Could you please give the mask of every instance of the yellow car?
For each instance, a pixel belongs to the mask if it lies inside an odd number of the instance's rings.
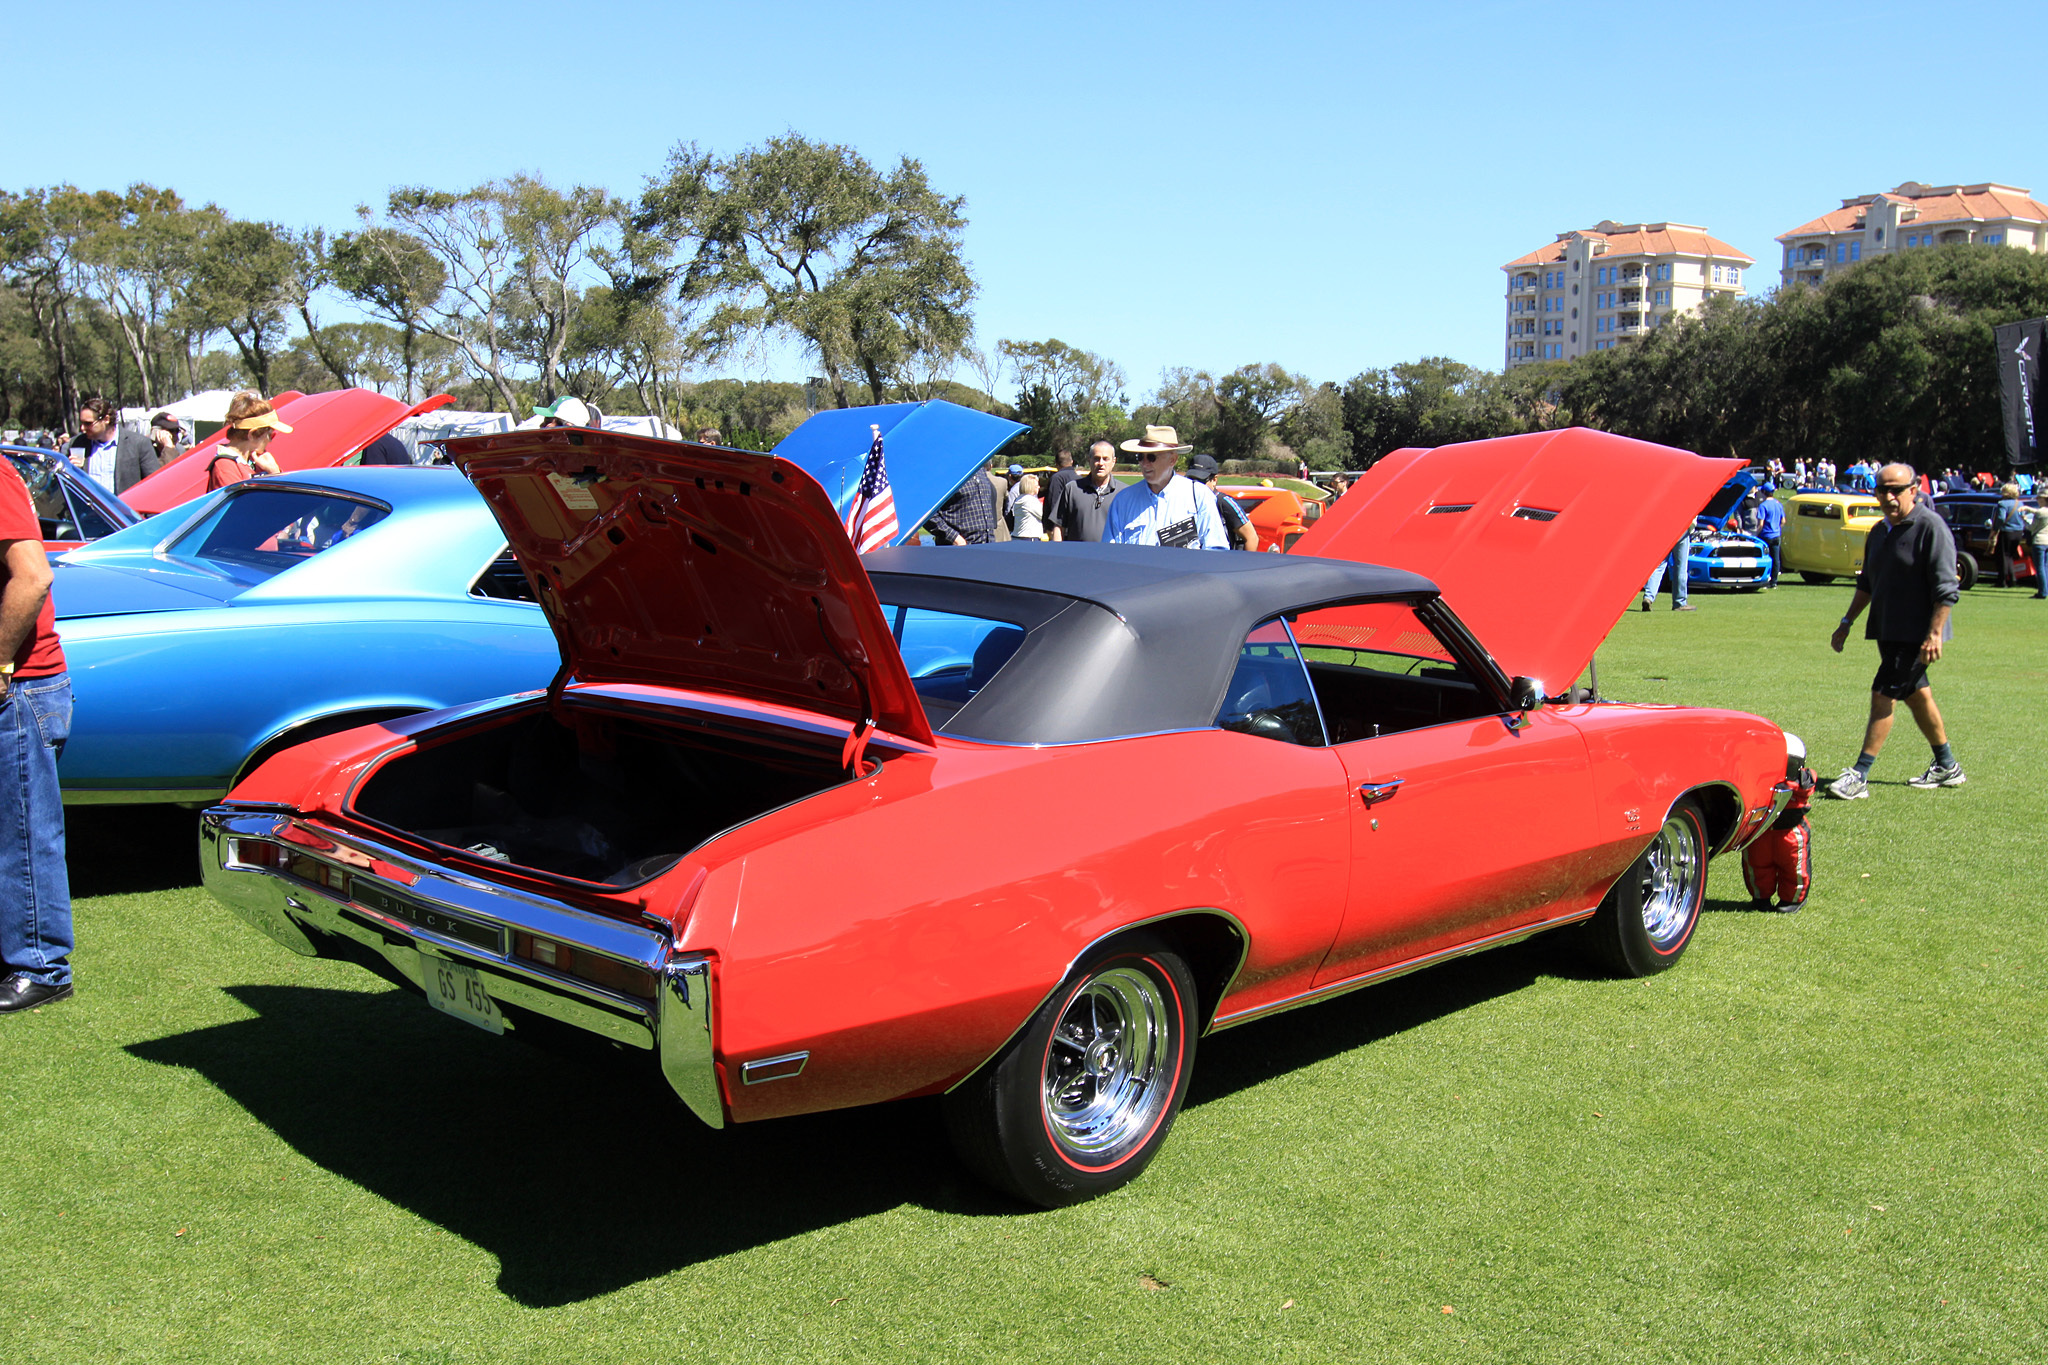
[[[1798,573],[1805,582],[1819,584],[1840,577],[1855,577],[1862,567],[1867,532],[1883,518],[1879,503],[1870,494],[1816,491],[1797,493],[1786,499],[1786,516],[1781,543],[1783,573]],[[1959,547],[1957,568],[1959,589],[1971,589],[1980,575],[1976,560]]]
[[[1837,577],[1855,577],[1862,567],[1867,533],[1882,517],[1880,504],[1869,494],[1834,492],[1799,492],[1785,499],[1786,515],[1781,539],[1782,572],[1799,574],[1806,583],[1826,583]]]

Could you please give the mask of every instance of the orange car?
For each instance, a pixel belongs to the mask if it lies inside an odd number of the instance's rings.
[[[1279,552],[1289,548],[1321,513],[1321,506],[1288,489],[1259,486],[1226,486],[1216,487],[1217,495],[1234,498],[1245,511],[1258,534],[1258,550]]]

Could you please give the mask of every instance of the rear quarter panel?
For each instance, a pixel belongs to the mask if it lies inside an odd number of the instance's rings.
[[[1347,886],[1350,837],[1342,769],[1334,754],[1216,730],[1053,749],[1004,749],[942,741],[938,754],[897,757],[864,781],[822,794],[728,834],[699,853],[714,868],[686,929],[684,944],[719,952],[718,1046],[731,1079],[743,1061],[807,1050],[811,1058],[800,1078],[729,1088],[734,1117],[744,1121],[942,1090],[972,1072],[1020,1027],[1086,946],[1121,927],[1182,910],[1224,909],[1250,932],[1250,952],[1231,999],[1253,1001],[1303,988],[1335,936]]]
[[[242,761],[270,737],[311,719],[353,709],[431,709],[546,685],[559,660],[553,636],[539,611],[527,604],[477,600],[267,605],[80,619],[64,623],[62,634],[74,688],[74,725],[61,770],[67,792],[224,788]]]

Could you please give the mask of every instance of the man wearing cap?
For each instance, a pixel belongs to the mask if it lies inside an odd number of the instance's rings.
[[[538,426],[542,428],[567,426],[590,428],[601,428],[602,415],[582,400],[572,395],[565,395],[552,404],[534,408],[534,417],[539,419]]]
[[[1213,497],[1214,505],[1223,525],[1226,544],[1232,549],[1257,550],[1258,533],[1241,505],[1233,498],[1216,492],[1213,483],[1218,467],[1215,457],[1207,453],[1196,453],[1189,456],[1185,476],[1209,489]]]
[[[64,840],[65,823],[56,765],[70,727],[72,702],[66,662],[54,627],[50,591],[53,576],[42,542],[42,531],[26,488],[10,463],[0,460],[0,1015],[27,1010],[71,996],[73,933]]]
[[[1051,539],[1056,542],[1100,542],[1105,540],[1108,511],[1114,497],[1126,487],[1113,477],[1116,460],[1116,446],[1106,438],[1097,438],[1089,447],[1089,468],[1086,475],[1061,482],[1056,475],[1047,497],[1045,516]]]
[[[1192,449],[1179,441],[1174,427],[1148,425],[1144,437],[1122,442],[1122,449],[1138,456],[1143,480],[1117,493],[1107,512],[1104,539],[1106,543],[1225,550],[1229,548],[1213,495],[1205,485],[1176,475],[1177,458]]]

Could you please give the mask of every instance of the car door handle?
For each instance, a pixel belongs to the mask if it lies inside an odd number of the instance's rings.
[[[1366,806],[1371,806],[1394,796],[1403,784],[1404,778],[1395,778],[1380,782],[1365,782],[1360,784],[1359,792]]]

